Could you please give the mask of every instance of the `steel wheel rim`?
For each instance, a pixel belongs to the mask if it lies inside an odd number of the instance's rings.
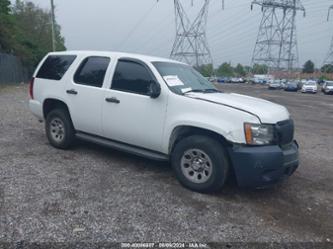
[[[194,183],[200,184],[204,183],[208,181],[212,174],[213,168],[212,160],[211,159],[204,151],[197,149],[190,149],[186,151],[185,151],[182,157],[181,162],[181,169],[184,176],[190,181]]]
[[[60,143],[62,142],[65,136],[65,131],[64,124],[62,120],[58,118],[55,118],[51,120],[50,125],[50,134],[52,138],[55,142]]]

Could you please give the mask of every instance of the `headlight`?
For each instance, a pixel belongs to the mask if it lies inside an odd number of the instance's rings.
[[[265,145],[272,144],[274,140],[274,128],[272,125],[254,124],[249,123],[245,123],[244,126],[246,141],[247,144],[252,145]]]

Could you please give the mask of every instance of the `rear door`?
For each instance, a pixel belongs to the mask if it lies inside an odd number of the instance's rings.
[[[67,103],[68,103],[73,123],[76,130],[87,133],[102,136],[101,116],[102,118],[102,105],[104,98],[104,90],[103,86],[105,81],[106,75],[108,71],[111,60],[109,57],[95,56],[84,57],[70,81],[70,83],[66,85],[65,93],[67,96]]]

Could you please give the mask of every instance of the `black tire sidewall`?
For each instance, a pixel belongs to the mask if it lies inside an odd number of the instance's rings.
[[[199,192],[214,192],[220,190],[223,186],[227,178],[229,166],[225,150],[221,143],[214,139],[204,136],[195,135],[185,138],[176,144],[171,157],[172,166],[178,179],[182,185],[192,190]],[[213,166],[212,172],[211,176],[207,182],[199,184],[192,182],[185,177],[181,169],[181,159],[185,151],[190,149],[198,149],[204,151],[210,158],[212,162]]]
[[[57,148],[61,149],[65,149],[69,148],[73,141],[74,137],[74,131],[72,123],[69,115],[67,111],[62,109],[55,109],[50,112],[47,116],[45,126],[46,134],[49,141],[51,145]],[[52,138],[51,133],[50,123],[54,118],[58,118],[63,122],[64,126],[64,137],[63,141],[59,143]]]

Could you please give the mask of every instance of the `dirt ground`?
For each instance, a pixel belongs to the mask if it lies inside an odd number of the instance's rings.
[[[43,124],[38,122],[29,111],[27,106],[28,98],[26,85],[0,87],[0,241],[60,242],[69,241],[117,242],[122,241],[164,241],[265,242],[269,241],[282,242],[314,242],[333,241],[333,96],[307,94],[272,91],[260,86],[250,86],[245,85],[220,85],[221,89],[263,98],[287,106],[296,122],[296,138],[300,145],[301,164],[298,170],[288,181],[267,190],[240,189],[233,183],[228,184],[221,193],[209,195],[195,193],[181,187],[175,178],[168,163],[160,163],[144,159],[91,144],[81,142],[69,151],[56,150],[49,145],[46,138]]]

